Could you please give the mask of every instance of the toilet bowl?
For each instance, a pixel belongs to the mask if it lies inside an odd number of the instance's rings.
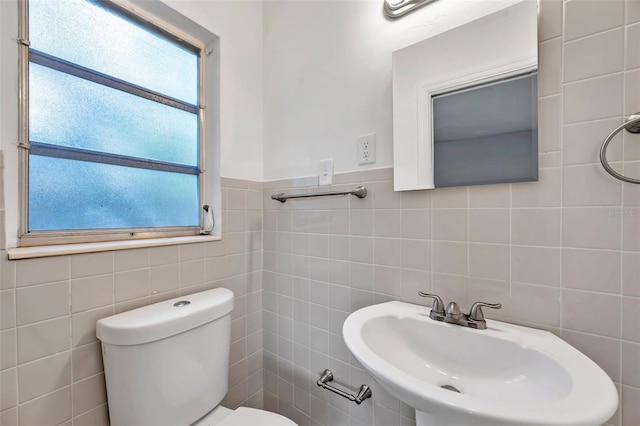
[[[291,426],[296,424],[285,417],[278,414],[257,409],[242,407],[235,410],[231,410],[221,406],[219,406],[191,426]]]
[[[233,306],[233,294],[229,289],[219,288],[161,302],[98,320],[95,334],[101,340],[110,419],[113,426],[289,426],[295,426],[294,422],[281,415],[261,410],[242,407],[233,411],[219,405],[228,390],[228,377],[231,313]]]

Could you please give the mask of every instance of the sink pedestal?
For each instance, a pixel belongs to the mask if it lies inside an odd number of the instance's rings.
[[[477,426],[508,426],[510,423],[505,423],[493,421],[488,421],[484,419],[469,415],[442,415],[438,416],[425,412],[415,410],[416,418],[416,426],[449,426],[454,425]]]
[[[435,418],[432,414],[416,410],[415,409],[416,425],[417,426],[436,426],[443,425],[443,423],[441,423],[437,422]]]

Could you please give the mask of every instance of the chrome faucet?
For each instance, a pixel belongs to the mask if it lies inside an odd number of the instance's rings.
[[[429,315],[431,319],[444,322],[482,330],[487,329],[486,322],[482,309],[484,307],[498,309],[502,307],[500,303],[494,304],[483,302],[476,302],[472,305],[469,315],[462,313],[456,302],[450,302],[444,310],[444,301],[437,295],[433,294],[429,294],[419,291],[418,294],[422,297],[431,298],[434,300],[431,311]]]

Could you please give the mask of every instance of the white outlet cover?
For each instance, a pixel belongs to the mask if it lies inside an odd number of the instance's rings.
[[[333,160],[331,159],[320,160],[319,169],[319,185],[321,186],[332,185],[333,169]]]
[[[358,136],[357,146],[358,154],[358,164],[363,165],[372,164],[376,162],[376,135],[377,134],[373,133]]]

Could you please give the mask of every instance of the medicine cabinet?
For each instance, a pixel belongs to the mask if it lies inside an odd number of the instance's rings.
[[[537,53],[537,1],[527,0],[514,3],[467,23],[397,51],[393,53],[393,109],[394,185],[396,191],[452,186],[531,181],[538,180]]]

